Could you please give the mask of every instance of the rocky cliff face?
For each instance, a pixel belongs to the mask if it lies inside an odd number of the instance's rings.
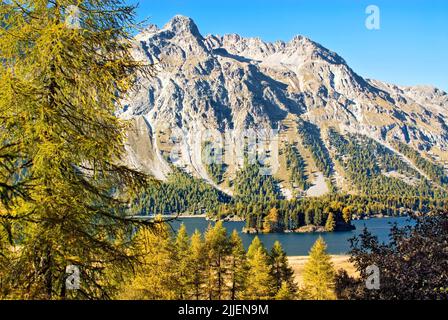
[[[135,56],[156,66],[157,75],[150,79],[141,78],[138,88],[125,103],[125,108],[119,112],[122,118],[135,118],[135,127],[131,130],[129,142],[130,162],[163,180],[170,171],[170,161],[175,162],[193,175],[205,179],[217,187],[232,193],[229,183],[213,182],[207,169],[200,151],[204,144],[198,136],[198,132],[210,131],[209,135],[223,137],[230,132],[233,140],[225,139],[223,146],[226,156],[225,182],[231,180],[241,161],[233,161],[229,147],[250,127],[257,132],[272,128],[279,130],[279,150],[287,139],[298,147],[309,167],[311,183],[318,181],[319,172],[297,134],[297,121],[303,120],[316,125],[320,130],[322,142],[331,150],[327,137],[327,128],[333,128],[342,133],[348,132],[367,136],[394,150],[392,142],[397,140],[406,143],[431,161],[442,163],[447,160],[448,128],[446,124],[448,113],[448,95],[443,91],[430,87],[402,87],[359,77],[339,55],[302,36],[296,36],[289,42],[266,43],[256,38],[243,38],[238,35],[211,36],[203,37],[190,17],[176,16],[161,29],[151,26],[135,38]],[[280,156],[279,180],[287,180],[283,161]],[[335,170],[333,178],[337,181],[339,176],[345,176],[343,170]],[[286,181],[284,181],[284,194],[289,194]],[[176,148],[181,157],[172,157]]]

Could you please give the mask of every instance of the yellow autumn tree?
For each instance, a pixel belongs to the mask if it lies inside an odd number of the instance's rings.
[[[334,218],[334,214],[331,212],[330,212],[327,219],[325,226],[325,230],[328,232],[333,232],[335,230],[336,226],[336,222]]]
[[[0,247],[4,253],[0,261],[2,284],[8,297],[31,299],[110,298],[114,293],[122,273],[132,268],[137,259],[129,255],[130,236],[133,226],[140,223],[128,218],[129,202],[145,188],[148,180],[146,176],[124,165],[123,158],[127,124],[117,118],[115,114],[127,92],[131,89],[137,76],[149,76],[150,69],[134,59],[130,52],[135,8],[120,0],[89,1],[85,0],[22,0],[18,1],[2,1],[0,7],[0,194]],[[80,289],[71,291],[66,290],[66,267],[79,268]]]
[[[206,278],[205,289],[206,295],[209,300],[221,300],[225,298],[228,290],[227,286],[228,282],[227,276],[228,266],[228,256],[231,251],[230,240],[226,230],[223,225],[222,221],[218,221],[213,227],[210,226],[206,232],[204,238],[204,247],[206,254],[206,265],[205,280]]]
[[[194,233],[191,237],[190,242],[189,258],[191,265],[190,275],[191,277],[190,284],[189,299],[200,300],[205,297],[204,290],[206,283],[204,276],[205,276],[207,269],[208,271],[206,264],[207,254],[205,250],[205,245],[201,233],[196,229]]]
[[[269,257],[265,247],[260,241],[258,237],[256,237],[249,248],[247,255],[249,269],[246,282],[247,284],[244,295],[245,299],[254,300],[265,300],[272,299],[276,292],[275,289],[276,287],[275,280],[272,275],[272,267],[269,263]]]
[[[319,237],[309,252],[309,257],[307,262],[305,265],[303,273],[304,289],[301,296],[306,299],[317,300],[330,300],[335,299],[334,285],[335,281],[335,273],[333,264],[330,257],[326,251],[327,246],[322,237]]]
[[[346,206],[348,207],[344,207],[344,209],[342,211],[342,215],[343,219],[346,223],[350,223],[352,219],[353,206]]]
[[[279,290],[275,296],[275,300],[294,300],[296,299],[296,295],[295,293],[291,291],[290,287],[286,281],[283,281]]]
[[[141,263],[137,265],[135,272],[125,283],[117,297],[118,299],[127,300],[167,300],[179,298],[179,280],[175,271],[178,267],[176,257],[175,242],[172,233],[167,224],[163,223],[162,219],[158,218],[153,230],[148,230],[144,228],[140,229],[135,237],[135,245],[133,249],[135,255],[141,259]]]
[[[279,218],[278,209],[274,207],[270,210],[268,214],[265,218],[263,224],[263,232],[268,233],[274,232],[278,231]]]

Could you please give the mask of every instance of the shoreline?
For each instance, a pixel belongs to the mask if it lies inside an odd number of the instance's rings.
[[[207,218],[206,214],[202,214],[198,215],[156,215],[164,219],[172,219],[199,218],[205,219]],[[153,219],[157,216],[133,216],[132,219],[139,219],[146,220]]]
[[[371,216],[364,217],[362,218],[356,217],[351,220],[354,221],[359,221],[375,219],[401,218],[405,218],[410,216],[408,215],[400,215],[396,216],[390,215],[373,215]],[[157,215],[163,218],[200,218],[207,219],[207,215],[205,214],[183,214],[175,215],[169,214],[166,214],[162,215]],[[240,222],[244,221],[244,219],[239,217],[235,217],[233,216],[228,219],[224,218],[219,220],[224,222],[235,221]],[[156,216],[152,215],[148,216],[142,216],[136,215],[138,216],[131,216],[131,218],[138,219],[152,219]],[[310,226],[303,226],[305,227],[309,227],[313,225],[308,225]],[[289,232],[294,232],[291,230],[289,230]],[[211,220],[216,221],[213,219],[208,219]]]

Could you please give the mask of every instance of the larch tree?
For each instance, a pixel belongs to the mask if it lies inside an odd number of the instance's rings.
[[[283,249],[279,241],[276,241],[273,246],[270,252],[269,257],[269,262],[272,267],[272,275],[275,281],[276,287],[276,291],[279,291],[284,283],[286,283],[291,296],[297,293],[297,286],[294,280],[294,272],[289,265],[288,260],[286,253]]]
[[[265,218],[263,224],[263,232],[268,233],[275,232],[279,231],[279,216],[278,209],[274,207],[270,210],[268,214]]]
[[[333,264],[330,257],[326,251],[327,246],[322,237],[319,237],[309,252],[309,258],[303,270],[304,294],[304,298],[314,300],[331,300],[335,298],[335,293],[334,289],[335,283],[335,273]]]
[[[1,1],[0,10],[0,136],[0,247],[4,253],[0,263],[3,267],[1,277],[10,297],[30,299],[110,298],[122,271],[132,268],[136,260],[129,252],[130,238],[129,233],[136,222],[126,217],[132,199],[146,187],[148,180],[146,176],[124,165],[123,158],[127,124],[116,117],[116,111],[125,95],[132,87],[137,75],[150,76],[151,68],[134,59],[131,54],[135,7],[126,5],[124,0],[22,0],[18,1]],[[66,269],[69,265],[79,269],[81,287],[75,291],[66,291]]]
[[[206,268],[205,264],[206,262],[206,258],[205,245],[202,239],[201,233],[197,229],[191,237],[189,254],[191,266],[191,280],[190,284],[191,290],[190,294],[189,299],[199,300],[204,297],[203,292],[205,284],[204,279]]]
[[[330,212],[328,215],[328,217],[325,226],[325,230],[328,232],[333,232],[335,230],[336,224],[334,217],[334,214]]]
[[[290,287],[286,281],[284,281],[281,285],[280,289],[278,291],[275,296],[275,300],[292,300],[296,299],[296,294],[292,292],[291,293]]]
[[[135,253],[142,261],[135,269],[135,273],[129,275],[129,278],[125,279],[117,298],[128,300],[172,300],[179,297],[178,280],[174,275],[177,266],[175,244],[172,233],[167,224],[162,222],[160,218],[151,231],[141,227],[135,235],[135,243],[132,249]]]
[[[257,235],[252,241],[251,244],[248,249],[247,254],[248,259],[254,258],[253,257],[260,247],[265,254],[267,254],[267,253],[266,249],[261,241]]]
[[[246,285],[246,281],[248,269],[246,254],[241,237],[239,236],[237,231],[235,230],[231,233],[230,242],[231,247],[230,256],[229,268],[230,286],[230,300],[238,300],[242,299],[243,295]]]
[[[213,227],[209,227],[205,234],[205,249],[207,253],[207,270],[206,274],[207,282],[207,295],[209,300],[223,300],[225,295],[227,286],[226,282],[228,270],[227,259],[230,252],[230,245],[229,238],[227,234],[227,230],[223,227],[223,223],[219,220]]]
[[[271,299],[275,294],[275,281],[272,276],[271,267],[268,261],[269,258],[265,251],[262,247],[258,247],[258,248],[248,260],[249,270],[247,278],[247,285],[245,293],[245,298],[251,300],[267,300]]]
[[[347,223],[351,223],[352,218],[353,206],[346,206],[348,207],[344,207],[343,211],[342,209],[342,214],[343,220]]]
[[[178,299],[183,300],[187,299],[188,295],[189,285],[191,277],[191,267],[190,250],[190,246],[189,237],[185,225],[181,223],[181,226],[177,233],[175,244],[175,269],[174,271],[177,283],[176,287]]]

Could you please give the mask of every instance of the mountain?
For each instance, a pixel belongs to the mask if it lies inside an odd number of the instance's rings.
[[[438,89],[427,86],[405,87],[364,78],[355,73],[341,56],[302,36],[297,36],[288,42],[267,43],[257,38],[244,38],[234,34],[219,36],[211,35],[203,37],[192,19],[182,16],[176,16],[162,28],[152,25],[136,36],[134,52],[136,58],[155,65],[158,74],[151,78],[140,77],[137,88],[124,103],[120,118],[133,119],[134,127],[130,130],[128,139],[129,163],[165,181],[172,170],[173,149],[182,152],[182,157],[174,162],[184,171],[231,195],[235,195],[235,180],[244,166],[244,157],[236,157],[233,147],[243,145],[242,136],[256,135],[271,129],[279,130],[278,160],[268,150],[266,158],[271,164],[278,163],[274,177],[282,196],[288,199],[297,196],[319,196],[331,191],[359,194],[395,194],[426,195],[445,190],[447,182],[445,165],[448,161],[448,94]],[[223,165],[208,165],[201,152],[209,143],[199,138],[198,133],[208,129],[208,135],[225,141],[220,147],[214,142],[209,150],[216,152],[223,149]]]

